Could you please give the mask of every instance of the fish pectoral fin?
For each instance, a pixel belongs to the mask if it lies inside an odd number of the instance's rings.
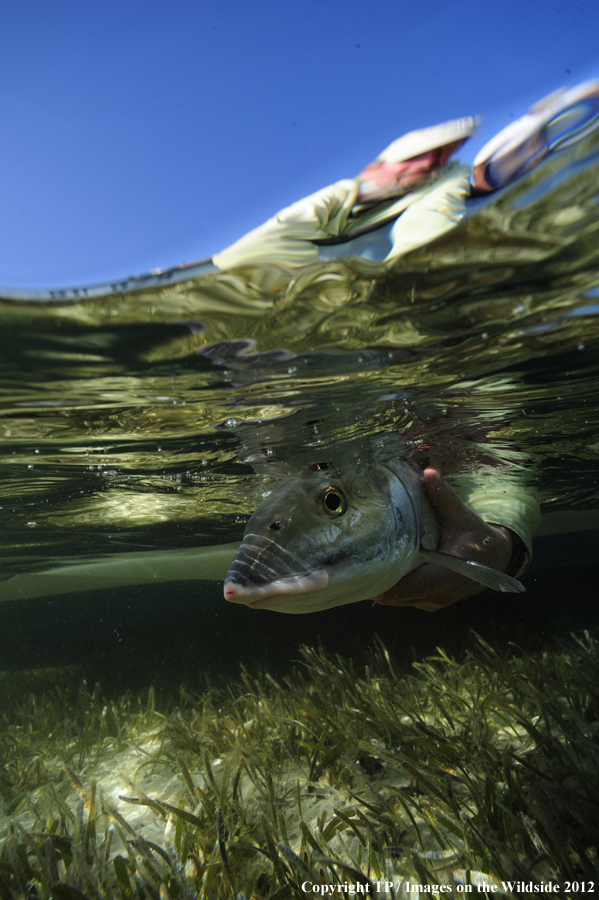
[[[503,592],[525,592],[525,587],[518,580],[500,571],[474,561],[459,558],[440,551],[429,551],[421,550],[419,556],[422,561],[434,563],[444,566],[489,588]]]

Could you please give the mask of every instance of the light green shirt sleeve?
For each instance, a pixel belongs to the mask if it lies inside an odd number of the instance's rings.
[[[350,213],[357,200],[359,183],[356,179],[347,179],[329,186],[285,208],[262,225],[251,231],[236,242],[212,258],[214,265],[223,270],[245,265],[280,265],[286,267],[296,267],[319,263],[318,247],[313,241],[337,236],[343,233]]]
[[[462,498],[482,519],[490,524],[503,526],[514,532],[522,541],[526,548],[527,554],[527,565],[532,556],[532,537],[540,522],[540,506],[534,491],[509,487],[504,490],[500,489],[486,490],[476,487],[465,495],[461,494]]]

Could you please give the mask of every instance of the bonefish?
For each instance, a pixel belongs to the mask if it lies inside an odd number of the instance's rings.
[[[404,460],[364,460],[339,473],[330,470],[309,472],[299,476],[290,476],[263,501],[249,520],[243,540],[225,581],[224,594],[227,600],[257,608],[266,608],[289,613],[306,613],[367,599],[384,593],[410,571],[425,562],[435,562],[493,589],[508,592],[524,591],[524,587],[514,578],[487,566],[439,552],[439,521],[426,493],[422,477]]]

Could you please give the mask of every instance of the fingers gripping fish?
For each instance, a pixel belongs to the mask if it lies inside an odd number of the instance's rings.
[[[427,496],[421,476],[403,460],[361,462],[339,474],[324,470],[289,477],[263,501],[249,520],[244,538],[225,581],[224,594],[227,600],[257,608],[266,608],[289,613],[308,613],[374,597],[385,592],[411,570],[426,562],[438,563],[490,588],[506,592],[524,591],[522,584],[512,577],[483,565],[439,552],[439,525],[436,514]]]

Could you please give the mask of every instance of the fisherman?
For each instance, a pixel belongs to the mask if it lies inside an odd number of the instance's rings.
[[[291,278],[303,267],[342,255],[392,263],[405,253],[429,243],[455,226],[463,218],[468,198],[501,189],[540,163],[548,154],[576,143],[599,126],[599,80],[551,94],[495,137],[476,156],[472,169],[449,159],[475,131],[478,121],[469,117],[410,133],[395,141],[355,179],[344,179],[290,206],[213,258],[213,264],[220,269],[265,265],[277,266]],[[470,560],[517,578],[526,568],[532,556],[532,536],[540,520],[539,504],[533,492],[506,486],[490,491],[475,482],[459,496],[433,466],[424,471],[426,493],[440,521],[440,552]],[[484,587],[464,575],[428,561],[409,572],[391,588],[374,598],[378,604],[397,606],[414,606],[430,612],[480,592]]]

